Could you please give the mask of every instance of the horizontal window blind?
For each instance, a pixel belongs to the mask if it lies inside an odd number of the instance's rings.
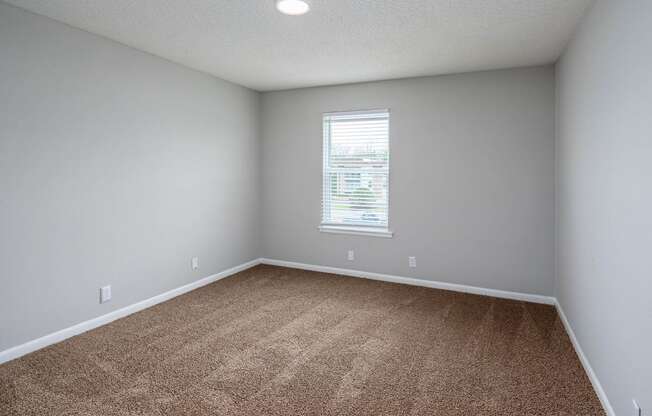
[[[323,115],[324,152],[323,170],[322,225],[388,228],[389,142],[389,112],[385,110],[359,112],[333,113]]]

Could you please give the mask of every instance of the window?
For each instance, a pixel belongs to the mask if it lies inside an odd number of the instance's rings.
[[[323,186],[321,231],[330,232],[340,232],[389,237],[393,235],[388,230],[389,170],[389,110],[384,110],[331,113],[323,115]]]

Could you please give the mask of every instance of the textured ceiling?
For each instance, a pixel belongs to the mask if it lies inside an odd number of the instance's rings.
[[[592,0],[308,0],[312,10],[305,16],[288,16],[278,13],[272,0],[4,0],[9,3],[82,29],[257,90],[268,90],[493,69],[551,63],[557,59],[582,14]]]

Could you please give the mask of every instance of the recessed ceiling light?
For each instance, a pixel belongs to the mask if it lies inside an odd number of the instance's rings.
[[[302,0],[276,0],[276,6],[279,11],[285,14],[290,15],[302,15],[308,12],[310,8],[307,2]]]

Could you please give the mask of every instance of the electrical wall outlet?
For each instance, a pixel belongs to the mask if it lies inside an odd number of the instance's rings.
[[[348,253],[348,260],[351,261],[355,260],[355,255],[354,250],[349,250]]]
[[[634,411],[633,416],[643,416],[641,407],[639,405],[635,399],[633,399],[633,403]]]
[[[198,257],[193,257],[191,261],[191,264],[192,270],[198,270],[199,268],[199,261]]]
[[[108,302],[111,298],[112,297],[111,290],[111,286],[109,285],[110,286],[105,286],[100,288],[100,303],[104,303]]]
[[[409,267],[414,268],[416,267],[416,257],[412,256],[410,256],[409,258],[408,256],[408,261]]]

